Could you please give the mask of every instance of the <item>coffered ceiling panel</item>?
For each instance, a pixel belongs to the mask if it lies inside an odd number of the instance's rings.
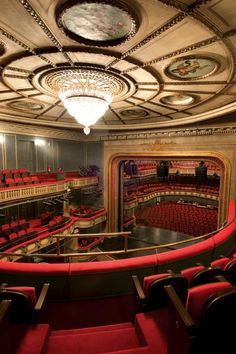
[[[192,124],[201,121],[207,122],[216,116],[234,112],[236,108],[235,96],[236,90],[235,65],[236,59],[236,1],[227,0],[55,0],[1,0],[0,23],[0,121],[9,121],[80,130],[82,126],[68,113],[59,96],[64,87],[83,81],[87,74],[95,84],[106,88],[112,98],[108,110],[92,128],[92,132],[119,130],[155,129]]]

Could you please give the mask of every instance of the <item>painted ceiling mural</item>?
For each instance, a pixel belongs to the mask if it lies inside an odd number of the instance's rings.
[[[124,131],[165,128],[194,124],[236,112],[235,96],[236,92],[235,70],[236,48],[236,2],[227,0],[109,0],[1,0],[0,25],[0,67],[1,71],[0,92],[0,121],[34,124],[50,127],[59,127],[78,130],[82,128],[67,111],[59,97],[60,88],[68,83],[82,81],[87,77],[112,95],[112,100],[106,113],[93,127],[93,131]]]

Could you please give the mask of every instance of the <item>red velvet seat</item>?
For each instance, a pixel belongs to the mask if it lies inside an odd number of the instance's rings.
[[[227,257],[222,257],[218,259],[211,262],[211,267],[219,267],[223,269],[224,269],[227,264],[231,261],[231,259]]]
[[[16,177],[14,178],[16,185],[24,185],[24,182],[22,178],[20,177]]]
[[[8,224],[3,224],[1,227],[2,233],[5,238],[8,238],[10,233],[11,233],[10,225]]]
[[[236,285],[236,259],[234,259],[227,263],[227,264],[224,269],[225,273],[225,275],[226,279],[232,283],[234,285]]]
[[[26,230],[29,224],[25,219],[20,219],[19,221],[19,225],[21,229]]]
[[[11,171],[13,178],[16,178],[21,177],[20,170],[18,169],[15,169],[11,170]]]
[[[26,235],[26,231],[24,230],[20,230],[19,232],[18,230],[18,235],[20,238],[24,238]]]
[[[175,332],[180,336],[189,337],[189,347],[178,352],[182,354],[188,353],[191,354],[213,354],[234,353],[235,348],[234,339],[234,328],[231,324],[236,314],[236,287],[232,287],[230,283],[225,281],[199,285],[188,290],[186,306],[182,303],[172,286],[168,286],[165,288],[170,300],[171,308],[169,312],[170,316],[170,325],[169,330]],[[178,322],[178,327],[175,326]]]
[[[11,323],[31,323],[35,322],[40,311],[43,305],[48,291],[49,285],[48,283],[45,283],[42,288],[38,297],[37,296],[36,291],[34,287],[26,286],[4,286],[4,285],[0,287],[0,300],[11,300],[11,305],[10,310],[9,319]]]
[[[5,170],[2,170],[2,174],[3,174],[5,181],[6,179],[7,178],[12,178],[12,174],[11,170],[7,169],[3,169]]]
[[[27,169],[25,168],[20,168],[19,171],[22,178],[24,177],[28,177],[29,173]]]
[[[34,184],[40,183],[40,181],[38,177],[36,176],[30,176],[31,182]]]
[[[1,248],[7,245],[7,239],[6,241],[5,237],[0,237],[0,248]]]
[[[32,184],[33,181],[32,181],[30,177],[26,176],[27,177],[22,177],[24,184]]]
[[[223,269],[219,267],[206,267],[196,273],[195,273],[189,285],[191,287],[216,281],[216,277],[219,276],[224,276],[225,274]]]
[[[26,232],[28,239],[35,237],[36,237],[37,233],[33,228],[30,227],[26,229]]]
[[[159,308],[167,306],[167,299],[165,290],[165,286],[170,284],[173,286],[183,302],[185,302],[187,293],[188,284],[188,280],[183,276],[179,274],[161,273],[163,274],[157,274],[145,277],[143,281],[143,288],[137,276],[132,276],[132,278],[136,295],[143,310],[148,311]]]
[[[193,277],[194,277],[194,275],[205,268],[203,265],[197,265],[199,266],[195,266],[188,268],[187,268],[181,271],[180,274],[187,278],[188,280],[188,282],[189,286],[191,282]]]
[[[7,177],[9,178],[6,178],[5,182],[6,180],[6,186],[9,187],[15,186],[16,184],[15,180],[13,178]]]
[[[57,228],[57,224],[55,220],[51,220],[50,222],[49,220],[49,227],[50,231],[55,230]]]
[[[17,233],[10,233],[9,236],[9,241],[11,242],[15,242],[16,241],[18,237]]]
[[[18,221],[12,221],[10,224],[11,232],[18,232],[19,228],[19,224]]]

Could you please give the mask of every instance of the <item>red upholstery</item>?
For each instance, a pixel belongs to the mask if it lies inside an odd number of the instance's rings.
[[[22,237],[26,236],[26,231],[24,230],[20,230],[18,233],[19,238],[20,237]]]
[[[27,176],[22,178],[25,185],[26,184],[31,184],[32,182],[31,178]]]
[[[18,169],[14,169],[10,171],[12,172],[14,178],[21,177],[20,170]]]
[[[31,176],[30,178],[32,183],[36,183],[34,184],[39,183],[40,183],[40,181],[38,177],[36,176]]]
[[[0,237],[0,245],[3,245],[6,241],[5,237]]]
[[[57,225],[57,224],[55,220],[51,220],[50,222],[49,220],[49,228],[51,229],[55,229]]]
[[[23,185],[24,183],[23,179],[20,177],[15,177],[14,179],[16,184],[19,185]]]
[[[8,187],[15,186],[16,184],[14,179],[9,177],[10,178],[6,178],[6,183]]]
[[[7,169],[3,169],[5,170],[2,170],[2,174],[3,174],[5,178],[12,177],[12,175],[11,170]]]
[[[17,232],[19,229],[19,225],[17,221],[13,221],[10,223],[10,227],[13,232]]]
[[[157,274],[145,277],[143,281],[143,290],[145,295],[148,296],[150,288],[154,281],[155,281],[162,278],[170,275],[170,273],[163,273],[161,274]]]
[[[219,267],[223,269],[224,269],[227,264],[231,261],[231,259],[227,257],[223,257],[221,258],[220,258],[210,263],[211,267]]]
[[[20,286],[14,286],[10,287],[8,286],[4,289],[8,290],[22,292],[30,299],[32,307],[34,307],[36,303],[36,296],[35,289],[34,287]]]
[[[30,227],[26,229],[26,232],[28,236],[34,236],[32,235],[36,234],[36,231],[32,228]]]
[[[8,224],[3,224],[1,228],[3,235],[3,236],[7,238],[11,232],[10,225]]]
[[[188,293],[186,305],[187,310],[194,321],[196,323],[198,323],[200,318],[201,312],[204,304],[209,297],[215,293],[224,289],[232,287],[232,286],[229,282],[225,281],[226,282],[218,282],[201,285],[192,288],[188,290]]]
[[[188,280],[189,285],[194,275],[198,272],[204,269],[205,267],[201,265],[197,266],[195,266],[193,267],[187,268],[181,271],[180,273],[188,279]]]
[[[22,176],[22,174],[28,174],[29,173],[27,169],[25,168],[20,168],[19,170]]]
[[[19,221],[19,225],[21,228],[22,229],[26,229],[28,225],[28,222],[24,219],[20,219]]]
[[[18,236],[17,233],[11,233],[9,236],[9,240],[11,241],[15,240]]]

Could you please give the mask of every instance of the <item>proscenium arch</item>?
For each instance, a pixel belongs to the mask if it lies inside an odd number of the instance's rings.
[[[163,151],[155,152],[148,151],[143,153],[117,153],[111,154],[108,159],[108,165],[105,171],[105,179],[107,180],[105,194],[107,197],[104,203],[107,205],[108,215],[108,231],[113,232],[118,231],[119,226],[118,223],[119,183],[120,175],[119,167],[122,161],[127,160],[151,160],[155,159],[160,160],[190,160],[196,161],[205,160],[210,161],[216,164],[221,168],[220,189],[219,194],[218,217],[218,227],[222,226],[226,219],[228,209],[230,194],[231,173],[232,169],[229,159],[224,155],[218,152],[204,151],[176,152],[167,152]]]

